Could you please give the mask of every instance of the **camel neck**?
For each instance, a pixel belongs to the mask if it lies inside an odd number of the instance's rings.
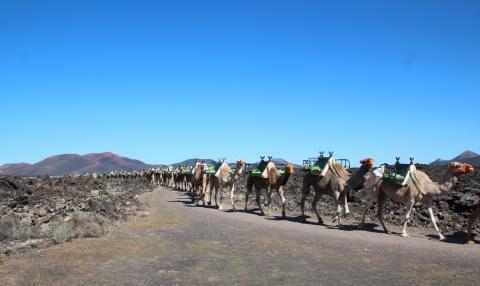
[[[242,168],[237,167],[233,173],[232,172],[231,178],[232,180],[236,180],[238,176],[239,177],[240,176],[243,170],[242,169]]]
[[[283,186],[286,185],[291,174],[287,172],[286,172],[280,176],[278,180],[279,184],[279,185]]]

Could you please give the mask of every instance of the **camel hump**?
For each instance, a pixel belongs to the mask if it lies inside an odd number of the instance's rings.
[[[348,179],[349,174],[348,172],[341,163],[339,163],[335,162],[332,166],[335,170],[338,175],[339,175],[341,179],[346,180]]]
[[[225,179],[229,176],[231,169],[229,166],[229,165],[224,163],[224,165],[223,165],[217,170],[216,177],[221,177],[219,178]]]

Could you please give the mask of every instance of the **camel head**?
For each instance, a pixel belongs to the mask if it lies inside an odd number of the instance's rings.
[[[360,161],[361,166],[362,166],[368,169],[372,168],[374,165],[374,159],[370,157]]]
[[[458,177],[462,175],[472,173],[474,170],[473,166],[467,164],[456,162],[451,162],[448,167],[447,171],[445,173],[444,177],[439,186],[439,187],[442,192],[449,191],[458,180]]]
[[[205,164],[201,162],[197,162],[192,170],[192,174],[194,174],[196,172],[200,172],[205,168]]]
[[[295,169],[293,165],[290,164],[285,167],[285,172],[289,174],[295,174]]]
[[[461,163],[455,162],[453,162],[449,164],[449,168],[448,170],[451,174],[453,176],[460,176],[464,174],[474,173],[474,168],[472,165],[468,164]]]
[[[236,163],[235,172],[231,175],[235,175],[237,176],[242,174],[245,168],[245,161],[241,160],[238,160]]]
[[[241,168],[245,166],[245,161],[241,160],[238,160],[236,163],[236,167],[239,168]]]

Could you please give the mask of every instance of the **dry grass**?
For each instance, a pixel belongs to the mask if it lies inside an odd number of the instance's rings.
[[[72,216],[71,220],[67,221],[56,221],[50,225],[51,230],[49,236],[55,243],[62,243],[70,240],[74,238],[87,237],[99,237],[105,234],[107,230],[108,224],[106,218],[100,215],[92,213],[77,213]]]
[[[24,225],[19,222],[19,219],[12,215],[8,215],[6,216],[0,217],[0,240],[26,240],[38,236],[38,232],[30,226]]]

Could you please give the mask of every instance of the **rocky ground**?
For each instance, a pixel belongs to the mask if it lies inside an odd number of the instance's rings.
[[[0,254],[6,254],[25,248],[32,248],[44,244],[61,243],[77,237],[97,237],[102,235],[107,231],[108,227],[120,221],[126,220],[127,216],[143,210],[145,206],[138,200],[138,194],[152,190],[144,178],[127,180],[119,179],[95,179],[91,177],[62,177],[58,178],[46,177],[0,177]]]
[[[59,243],[79,237],[101,237],[114,223],[126,220],[127,216],[143,212],[145,207],[138,199],[138,195],[147,191],[151,191],[151,187],[145,179],[97,179],[90,177],[62,177],[58,178],[46,177],[0,177],[0,256],[21,249]],[[472,174],[461,177],[453,191],[439,197],[434,206],[434,211],[439,219],[439,227],[446,232],[456,232],[465,230],[465,225],[472,208],[479,203],[480,185],[480,173],[478,169]],[[299,204],[301,196],[301,189],[304,172],[299,172],[291,177],[285,188],[287,200],[287,216],[299,215]],[[404,206],[389,200],[386,205],[384,213],[385,220],[390,224],[399,225],[403,219]],[[416,206],[412,219],[412,226],[419,228],[431,228],[427,211],[421,206]],[[333,216],[335,211],[332,199],[327,196],[323,196],[318,206],[321,213],[325,216]],[[435,181],[439,181],[442,177],[446,167],[419,166]],[[351,193],[350,206],[352,218],[359,221],[362,207],[361,203]],[[246,176],[243,176],[236,193],[236,197],[240,202],[237,207],[243,207],[243,196],[246,184]],[[310,211],[313,192],[307,197],[306,210]],[[278,196],[273,197],[276,206],[280,206]],[[368,215],[373,219],[375,212],[371,210]],[[254,203],[253,195],[250,203]]]
[[[155,191],[142,194],[139,199],[147,201],[151,208],[148,217],[136,216],[121,224],[106,235],[95,239],[78,238],[71,242],[20,253],[0,264],[0,285],[72,285],[129,285],[276,285],[479,285],[480,246],[440,242],[436,239],[428,239],[411,228],[411,237],[406,238],[393,234],[384,234],[378,225],[368,224],[364,231],[353,227],[337,228],[330,225],[318,226],[310,218],[306,224],[286,219],[262,217],[241,211],[231,212],[231,205],[225,204],[226,211],[219,211],[211,207],[195,207],[187,193],[159,187]]]
[[[465,225],[473,207],[480,202],[480,174],[478,166],[474,173],[460,177],[458,182],[452,192],[443,195],[438,198],[434,205],[434,212],[439,219],[439,227],[443,230],[450,232],[465,231]],[[290,177],[285,189],[285,193],[287,200],[287,211],[297,213],[300,209],[300,205],[302,183],[305,173],[301,171]],[[391,224],[401,224],[404,214],[404,206],[395,202],[388,200],[385,207],[384,215],[385,221]],[[411,225],[419,228],[431,227],[431,223],[426,209],[421,206],[415,206]],[[433,166],[421,165],[416,167],[426,172],[432,179],[437,182],[441,180],[446,169],[446,166]],[[324,216],[334,216],[335,212],[333,201],[329,196],[323,196],[317,207]],[[349,206],[352,213],[353,218],[360,219],[362,206],[360,201],[355,198],[355,194],[350,194]],[[244,175],[240,182],[239,200],[241,201],[245,190],[247,175]],[[310,212],[313,198],[313,189],[306,200],[306,210]],[[280,206],[281,201],[275,194],[273,197],[276,207]],[[368,211],[371,218],[375,218],[375,209]],[[251,196],[250,203],[254,203],[254,196]],[[351,172],[357,172],[353,168]],[[243,200],[240,204],[243,208]]]

